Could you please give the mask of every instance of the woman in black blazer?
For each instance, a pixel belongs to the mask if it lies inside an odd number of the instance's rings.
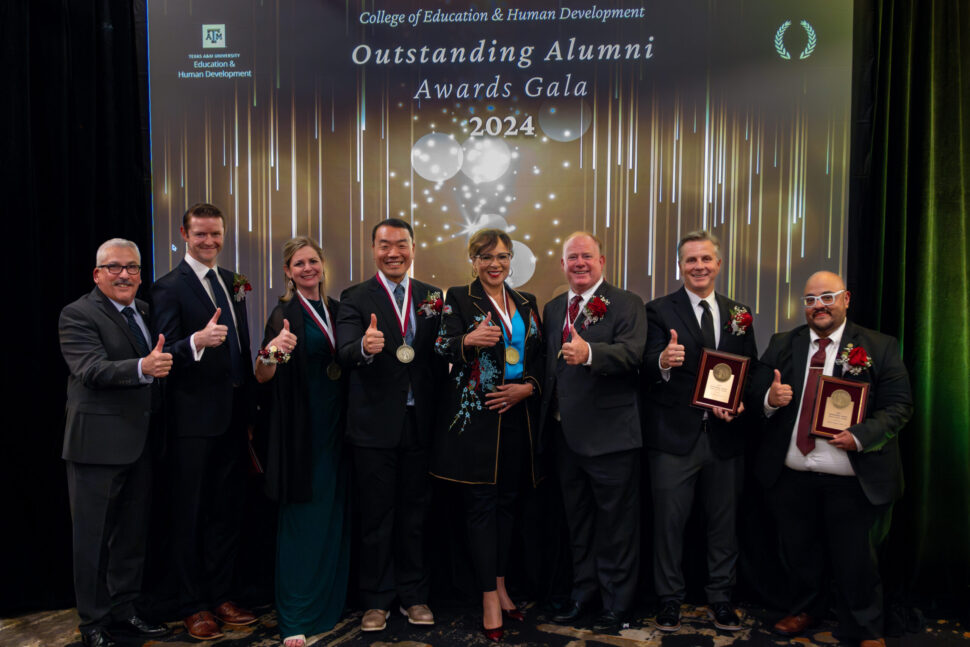
[[[503,638],[502,615],[521,620],[523,616],[507,594],[504,578],[513,529],[515,501],[521,482],[537,483],[533,457],[538,421],[543,347],[536,297],[510,288],[505,282],[510,272],[512,243],[505,231],[479,230],[470,240],[468,252],[477,278],[469,285],[449,288],[435,350],[452,364],[444,412],[436,430],[432,474],[441,479],[463,483],[466,520],[474,569],[483,593],[483,632],[489,640],[498,641]]]

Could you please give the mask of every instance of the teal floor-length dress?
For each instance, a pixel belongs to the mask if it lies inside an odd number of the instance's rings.
[[[305,338],[297,342],[305,345],[307,356],[307,398],[312,439],[313,468],[311,501],[306,503],[285,503],[280,506],[278,534],[276,582],[277,610],[281,637],[302,634],[309,636],[332,629],[343,613],[348,581],[349,547],[349,521],[347,517],[347,469],[342,458],[341,402],[340,383],[327,378],[327,368],[334,359],[327,339],[308,314],[304,313]]]

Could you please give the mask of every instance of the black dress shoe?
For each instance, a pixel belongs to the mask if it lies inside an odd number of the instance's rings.
[[[598,633],[616,632],[624,626],[623,614],[618,613],[611,610],[604,609],[596,618],[593,625],[593,630]]]
[[[714,621],[715,627],[722,630],[731,631],[738,631],[741,627],[740,618],[732,606],[727,603],[722,602],[720,603],[711,603],[708,614]]]
[[[658,629],[668,632],[674,632],[679,630],[681,626],[680,619],[680,605],[679,601],[673,600],[664,603],[662,608],[655,618],[655,624]]]
[[[99,627],[87,630],[82,630],[81,635],[83,647],[115,647],[116,644],[111,635],[106,629]]]
[[[585,610],[585,606],[582,602],[571,600],[562,610],[559,614],[553,616],[552,621],[558,624],[569,624],[574,623],[584,615]]]
[[[138,616],[134,615],[122,621],[114,623],[111,627],[112,632],[121,635],[134,636],[146,638],[156,638],[168,635],[171,631],[167,625],[161,624],[156,625],[148,623]]]

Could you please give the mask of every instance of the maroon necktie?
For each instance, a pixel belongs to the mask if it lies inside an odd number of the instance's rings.
[[[570,301],[567,314],[568,322],[564,326],[562,333],[562,343],[564,344],[569,341],[571,331],[570,328],[575,322],[579,313],[579,306],[582,300],[582,295],[575,295]]]
[[[803,455],[808,455],[815,447],[815,438],[810,435],[811,423],[814,410],[818,387],[825,363],[826,354],[825,350],[830,341],[828,338],[821,338],[817,340],[819,348],[812,356],[802,398],[802,406],[797,428],[796,445]]]

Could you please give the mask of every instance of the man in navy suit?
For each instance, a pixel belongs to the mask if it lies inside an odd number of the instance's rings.
[[[174,428],[175,567],[178,575],[180,612],[190,635],[204,640],[222,636],[216,618],[229,625],[245,625],[256,621],[255,615],[234,605],[231,592],[241,524],[247,444],[247,431],[250,420],[249,393],[253,378],[249,331],[245,303],[245,281],[231,270],[218,267],[216,261],[223,244],[225,219],[219,208],[202,202],[186,210],[180,232],[186,243],[186,255],[182,262],[152,286],[153,328],[166,337],[165,348],[174,356],[174,369],[168,385],[169,422]]]
[[[435,623],[428,602],[429,578],[424,555],[424,528],[430,502],[429,449],[438,399],[437,388],[445,377],[445,365],[434,351],[440,314],[420,304],[442,298],[440,290],[408,276],[414,253],[413,229],[407,221],[391,218],[378,223],[372,230],[372,249],[377,275],[342,292],[336,332],[341,365],[350,367],[347,440],[352,447],[361,518],[361,544],[359,556],[359,590],[366,611],[360,624],[363,632],[384,630],[390,607],[396,597],[410,624],[429,625]]]
[[[685,527],[696,493],[702,500],[706,519],[708,582],[705,588],[714,625],[721,630],[740,630],[740,619],[731,604],[738,552],[735,522],[743,468],[743,419],[735,421],[725,409],[708,410],[690,406],[704,347],[757,359],[757,351],[749,308],[715,292],[714,287],[721,265],[718,240],[704,230],[688,233],[678,244],[678,263],[684,286],[672,293],[647,303],[648,334],[642,375],[645,389],[643,427],[648,454],[654,511],[654,585],[663,606],[656,618],[656,626],[663,631],[677,631],[680,626],[680,606],[686,594],[682,560]]]
[[[140,253],[133,242],[118,238],[105,241],[98,250],[94,274],[95,290],[62,309],[58,326],[61,350],[70,371],[67,390],[66,423],[62,457],[66,461],[73,530],[74,580],[82,641],[85,647],[108,647],[114,644],[112,633],[125,633],[144,639],[167,635],[168,627],[151,625],[140,619],[134,606],[141,589],[152,480],[152,433],[160,406],[159,378],[167,376],[172,365],[172,355],[162,351],[162,336],[150,352],[147,304],[134,296],[141,281]]]
[[[761,361],[754,393],[763,395],[765,430],[757,461],[757,477],[767,489],[769,507],[776,518],[790,592],[788,615],[774,625],[774,632],[791,637],[809,629],[828,608],[829,575],[839,592],[838,614],[840,638],[859,641],[862,647],[884,647],[882,592],[871,529],[887,513],[904,488],[897,434],[911,416],[913,406],[909,379],[895,339],[846,320],[850,296],[840,276],[823,270],[812,275],[804,286],[803,303],[807,324],[773,336]],[[809,435],[818,385],[822,374],[870,385],[864,419],[828,440]]]

